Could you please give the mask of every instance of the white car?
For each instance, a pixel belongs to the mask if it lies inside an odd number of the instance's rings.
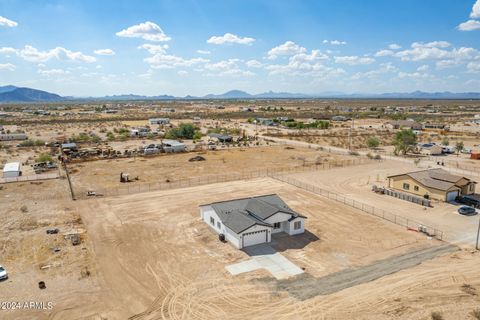
[[[8,275],[7,272],[4,267],[0,265],[0,280],[4,280],[8,279]]]

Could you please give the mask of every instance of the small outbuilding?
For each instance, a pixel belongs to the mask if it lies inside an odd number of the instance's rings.
[[[3,169],[3,177],[6,178],[10,178],[17,177],[21,176],[22,172],[21,171],[21,163],[19,162],[9,162],[11,163],[6,163]]]
[[[203,221],[207,224],[216,232],[238,249],[263,243],[271,242],[272,234],[283,232],[291,236],[298,234],[304,233],[305,223],[306,217],[294,211],[276,194],[266,195],[212,203],[200,206],[200,214]]]
[[[167,153],[172,152],[182,152],[186,151],[186,146],[184,143],[174,140],[163,140],[162,142],[162,146],[163,150]]]
[[[229,135],[214,133],[210,133],[207,135],[211,138],[218,140],[218,142],[223,143],[229,143],[233,141],[233,137]]]

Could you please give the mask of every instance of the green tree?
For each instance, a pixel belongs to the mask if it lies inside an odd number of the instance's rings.
[[[366,141],[366,146],[367,144],[368,148],[377,148],[379,146],[380,142],[378,138],[376,137],[368,137]]]
[[[414,132],[410,129],[405,129],[396,133],[395,137],[392,143],[395,147],[394,153],[397,154],[401,153],[404,155],[409,152],[413,151],[416,145],[417,141],[417,137]]]
[[[457,152],[457,157],[458,155],[464,148],[464,143],[462,141],[458,141],[456,144],[455,148]]]
[[[449,141],[448,137],[444,136],[442,140],[442,145],[447,146],[449,145]]]

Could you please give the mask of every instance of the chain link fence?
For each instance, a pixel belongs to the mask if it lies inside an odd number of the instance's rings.
[[[129,182],[120,187],[110,188],[97,188],[90,190],[76,189],[73,182],[73,188],[76,200],[94,198],[100,196],[116,196],[133,194],[154,191],[184,188],[219,183],[268,177],[280,174],[290,174],[330,169],[334,168],[367,164],[375,162],[374,160],[358,158],[359,159],[350,159],[335,161],[319,164],[312,164],[299,167],[281,168],[272,168],[260,170],[243,171],[238,173],[234,173],[226,174],[201,176],[193,178],[176,180],[167,182],[141,183]]]
[[[360,210],[367,213],[404,227],[410,230],[421,232],[427,235],[443,241],[445,237],[444,232],[434,227],[429,226],[417,221],[392,213],[352,199],[340,194],[326,190],[310,184],[305,183],[293,178],[282,175],[272,175],[271,177],[275,179],[302,189],[322,196]]]

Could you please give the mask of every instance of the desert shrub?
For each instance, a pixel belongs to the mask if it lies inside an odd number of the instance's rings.
[[[472,317],[477,320],[480,320],[480,309],[475,309],[477,310],[473,310],[471,313]]]
[[[360,154],[356,151],[349,151],[349,155],[355,156],[359,156]]]
[[[39,155],[35,161],[36,162],[48,162],[52,161],[52,156],[49,154],[47,153],[43,153]]]
[[[380,142],[378,138],[376,137],[370,137],[366,139],[366,144],[368,148],[377,148],[379,146]]]
[[[434,320],[443,320],[443,316],[438,312],[432,312],[431,315],[431,319]]]

